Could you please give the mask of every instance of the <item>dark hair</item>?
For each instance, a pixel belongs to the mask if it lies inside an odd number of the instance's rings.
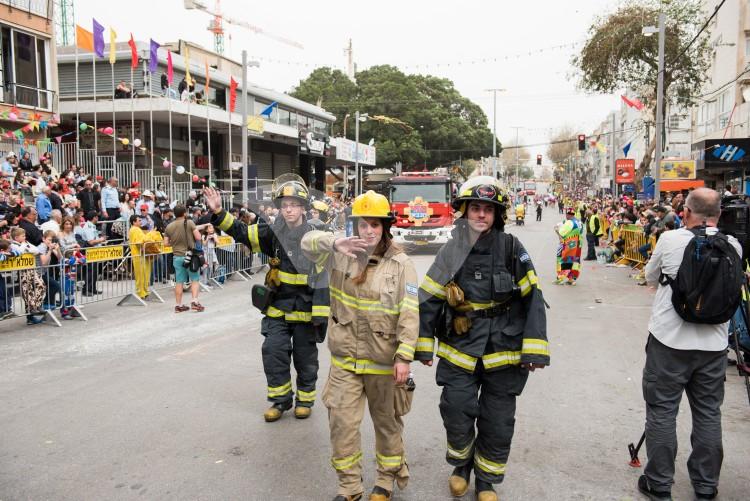
[[[21,213],[21,217],[25,218],[26,217],[33,211],[31,210],[35,210],[35,208],[30,206],[22,209]]]
[[[186,213],[186,207],[181,204],[174,207],[174,213],[177,218],[184,216]]]
[[[89,221],[93,220],[94,218],[98,217],[98,213],[94,210],[92,210],[87,212],[86,211],[85,218],[88,222]]]
[[[138,215],[136,214],[134,214],[130,216],[129,220],[129,224],[132,225],[138,220],[142,218]]]

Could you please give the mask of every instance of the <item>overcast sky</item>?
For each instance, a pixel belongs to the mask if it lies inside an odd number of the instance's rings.
[[[595,16],[610,11],[616,3],[610,0],[526,0],[522,2],[465,0],[458,1],[384,0],[373,2],[330,0],[319,2],[282,0],[264,1],[222,0],[221,7],[224,14],[301,43],[305,48],[301,50],[235,26],[227,25],[226,54],[239,59],[243,48],[262,63],[260,68],[250,68],[250,80],[263,86],[287,92],[317,66],[345,67],[344,47],[351,37],[358,70],[379,64],[394,64],[406,72],[431,74],[453,80],[458,90],[483,108],[492,127],[493,105],[489,88],[506,88],[497,98],[497,133],[503,142],[514,140],[516,126],[524,127],[519,132],[523,144],[543,143],[549,139],[550,130],[569,123],[576,131],[589,132],[619,105],[619,96],[588,95],[577,90],[570,63],[571,56],[578,51]],[[125,3],[103,2],[99,0],[75,0],[76,21],[90,29],[92,16],[106,27],[113,26],[120,41],[126,41],[131,30],[136,39],[163,42],[185,39],[213,48],[213,35],[206,30],[211,16],[199,11],[185,10],[183,0],[131,0]],[[528,148],[532,155],[546,152],[546,146]],[[212,8],[216,0],[202,0]]]

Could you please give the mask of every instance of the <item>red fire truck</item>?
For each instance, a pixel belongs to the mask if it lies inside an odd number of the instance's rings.
[[[453,227],[453,211],[451,205],[453,194],[453,186],[449,175],[439,175],[432,172],[408,172],[391,178],[388,183],[391,210],[396,214],[396,220],[391,229],[395,242],[405,244],[425,245],[430,244],[445,244],[451,236],[450,232]]]

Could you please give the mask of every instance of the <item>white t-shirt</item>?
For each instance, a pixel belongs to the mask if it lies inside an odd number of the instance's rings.
[[[49,230],[53,230],[56,234],[60,232],[60,226],[55,220],[51,219],[46,222],[42,224],[40,228],[43,233]]]
[[[659,284],[653,304],[651,317],[648,326],[649,332],[662,343],[674,349],[683,350],[722,351],[728,347],[728,322],[714,325],[690,323],[683,320],[674,309],[672,302],[672,291],[670,286]],[[684,251],[694,234],[686,228],[663,232],[644,271],[648,284],[658,284],[661,272],[673,278],[676,276],[683,259]],[[738,241],[730,235],[729,240],[741,258],[742,248]],[[717,233],[718,229],[714,227],[707,227],[707,234]]]

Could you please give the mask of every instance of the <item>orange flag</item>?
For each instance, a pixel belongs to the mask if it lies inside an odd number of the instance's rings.
[[[76,24],[76,43],[77,47],[94,53],[94,44],[93,33],[83,28]]]
[[[208,61],[209,60],[205,59],[205,68],[206,82],[205,87],[207,90],[210,85],[210,77]]]

